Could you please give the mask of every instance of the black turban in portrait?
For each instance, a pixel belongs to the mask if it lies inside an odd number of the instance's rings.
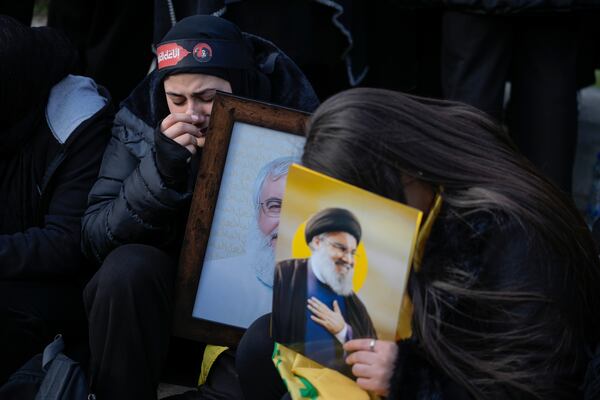
[[[359,244],[360,243],[362,230],[360,224],[355,216],[348,210],[340,208],[327,208],[313,215],[306,224],[305,233],[305,238],[307,245],[312,239],[312,238],[323,233],[334,232],[345,232],[353,236]]]

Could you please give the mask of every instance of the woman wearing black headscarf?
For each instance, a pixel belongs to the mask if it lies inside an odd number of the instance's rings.
[[[155,397],[161,362],[166,354],[170,330],[171,298],[175,259],[180,245],[189,206],[194,175],[192,171],[198,162],[198,151],[202,146],[211,111],[214,94],[218,90],[308,111],[312,111],[319,104],[314,91],[298,67],[270,42],[241,32],[230,22],[211,16],[193,16],[182,20],[172,28],[157,46],[157,68],[132,93],[123,103],[114,123],[113,136],[105,155],[99,178],[90,195],[89,206],[83,221],[83,248],[87,255],[102,266],[86,289],[85,298],[90,326],[92,389],[103,398],[149,399]]]
[[[80,248],[81,218],[86,207],[87,195],[97,175],[102,152],[108,140],[108,130],[112,119],[107,92],[97,87],[91,79],[69,74],[75,58],[75,51],[63,35],[50,28],[28,28],[10,17],[0,16],[0,355],[0,386],[10,374],[34,354],[40,352],[56,333],[66,333],[68,344],[75,324],[85,335],[85,318],[81,301],[81,279],[88,275]]]

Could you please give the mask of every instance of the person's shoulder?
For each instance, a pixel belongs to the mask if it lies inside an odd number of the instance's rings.
[[[319,100],[310,82],[294,61],[273,43],[259,36],[244,32],[244,37],[252,46],[255,62],[259,70],[268,77],[272,87],[272,97],[270,101],[276,104],[283,106],[301,110],[307,112],[312,112],[319,106]]]
[[[157,69],[155,69],[143,78],[124,100],[119,105],[119,113],[124,112],[129,113],[134,116],[145,124],[151,127],[156,127],[162,118],[169,112],[164,97],[164,91],[162,88],[162,76]]]
[[[278,269],[289,270],[294,269],[300,267],[306,267],[308,259],[304,258],[300,259],[288,259],[280,261],[276,264]]]
[[[280,261],[276,265],[275,272],[276,280],[287,281],[297,279],[306,275],[307,268],[308,264],[308,259],[304,258],[305,259],[288,259]]]
[[[107,92],[99,87],[91,78],[73,75],[69,75],[53,86],[50,92],[45,112],[47,123],[55,139],[61,144],[65,144],[77,129],[100,112],[108,108],[110,103],[110,98]]]
[[[136,155],[141,156],[146,153],[146,147],[143,142],[152,144],[154,143],[154,131],[157,127],[160,117],[164,113],[159,110],[160,97],[159,92],[160,81],[156,70],[144,78],[121,104],[115,118],[112,132],[114,138],[127,145]]]
[[[138,146],[135,144],[145,142],[150,143],[154,143],[154,133],[155,127],[149,125],[141,118],[126,106],[122,106],[116,114],[112,131],[113,137],[135,150]],[[139,153],[138,157],[146,153],[145,146],[142,146],[145,150],[134,151],[134,153]]]

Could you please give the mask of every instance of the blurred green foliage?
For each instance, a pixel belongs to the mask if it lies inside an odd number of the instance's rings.
[[[49,0],[36,0],[34,6],[34,15],[43,15],[47,17]]]

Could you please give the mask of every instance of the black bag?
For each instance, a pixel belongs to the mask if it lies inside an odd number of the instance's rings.
[[[64,342],[61,335],[57,335],[53,342],[46,347],[43,353],[35,356],[9,378],[8,382],[0,390],[0,399],[5,400],[91,400],[95,399],[95,395],[89,395],[88,384],[83,370],[79,364],[63,354]]]

